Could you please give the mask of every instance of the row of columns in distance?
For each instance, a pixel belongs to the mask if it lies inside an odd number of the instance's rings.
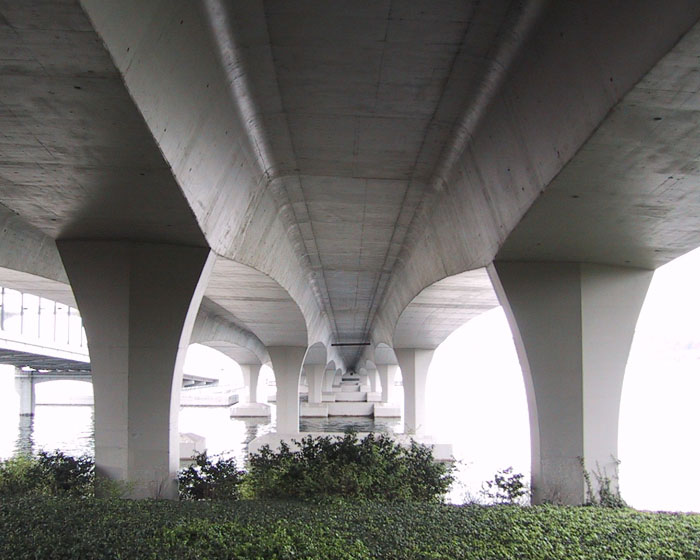
[[[134,497],[175,497],[178,462],[177,422],[182,364],[195,318],[214,258],[208,249],[170,245],[104,241],[58,241],[58,246],[86,328],[91,357],[95,400],[95,447],[98,474],[130,483]],[[615,475],[619,406],[625,368],[637,318],[652,275],[650,271],[607,265],[529,262],[492,264],[488,270],[510,322],[524,375],[530,418],[533,501],[583,502],[585,489],[581,464]],[[267,347],[277,383],[278,431],[298,431],[298,384],[306,347]],[[425,380],[433,349],[395,349],[404,382],[405,413],[409,430],[415,430],[425,417],[424,400]]]

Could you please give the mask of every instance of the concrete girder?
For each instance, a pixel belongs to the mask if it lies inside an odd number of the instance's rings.
[[[700,141],[700,108],[697,103],[700,87],[696,79],[696,56],[700,49],[700,24],[696,24],[622,99],[538,198],[499,250],[496,260],[511,261],[594,262],[651,269],[658,267],[700,245],[700,225],[698,221],[698,185],[697,146]]]
[[[654,267],[700,244],[696,215],[698,121],[696,64],[700,35],[696,27],[674,46],[700,15],[700,5],[693,0],[608,2],[487,2],[437,3],[423,14],[412,2],[353,5],[314,3],[132,0],[116,3],[94,0],[47,2],[29,0],[2,5],[0,45],[16,59],[4,67],[0,96],[3,130],[0,194],[2,223],[0,265],[63,282],[52,239],[118,239],[206,247],[255,271],[263,282],[242,295],[245,310],[264,298],[266,279],[286,294],[280,308],[292,301],[294,318],[275,332],[255,323],[259,315],[241,323],[265,344],[306,348],[321,341],[336,365],[353,368],[361,362],[358,347],[339,352],[332,342],[371,342],[415,348],[449,331],[456,318],[422,320],[416,306],[434,285],[494,260],[563,260]]]
[[[16,62],[4,68],[0,102],[6,110],[3,114],[3,156],[0,171],[3,204],[24,221],[52,238],[72,238],[133,239],[198,246],[207,246],[193,214],[142,117],[130,97],[106,49],[77,1],[46,3],[30,1],[2,6],[2,52],[12,52]],[[46,264],[51,263],[52,257],[46,254]]]
[[[43,295],[27,288],[30,284],[34,284],[42,278],[55,285],[41,284],[41,291],[47,290],[45,297],[71,305],[75,304],[59,254],[53,239],[40,230],[30,225],[5,207],[0,207],[0,273],[0,285],[13,288],[17,286],[28,292]],[[57,292],[56,297],[47,294],[55,289]],[[32,277],[22,277],[22,273]]]
[[[435,349],[453,332],[470,320],[484,312],[497,307],[499,303],[486,270],[482,268],[455,275],[438,281],[424,289],[408,304],[399,317],[393,336],[393,348],[418,348]]]
[[[192,343],[200,343],[215,349],[226,355],[240,364],[264,364],[269,363],[270,359],[263,343],[252,333],[235,324],[230,317],[225,317],[217,313],[214,307],[203,298],[195,323],[190,341]]]
[[[287,291],[272,278],[258,270],[219,256],[213,269],[211,278],[204,295],[230,315],[238,325],[253,333],[265,345],[289,345],[308,346],[309,336],[306,321],[301,309]]]
[[[652,271],[631,268],[571,263],[522,263],[498,262],[489,270],[510,323],[524,376],[530,419],[532,470],[532,497],[534,504],[549,501],[580,505],[586,498],[581,460],[589,472],[598,472],[617,483],[617,450],[619,407],[626,364],[638,316],[652,276]]]
[[[65,283],[49,278],[32,273],[6,268],[0,268],[0,286],[12,289],[61,303],[76,308],[78,308],[70,286],[66,278]],[[63,270],[62,263],[61,270]]]
[[[294,241],[295,222],[285,218],[291,209],[289,203],[273,196],[275,188],[271,183],[279,174],[274,159],[282,148],[277,134],[271,144],[267,128],[276,124],[264,114],[269,110],[279,111],[278,93],[266,82],[257,82],[244,70],[250,62],[243,59],[242,50],[264,66],[271,57],[265,38],[265,26],[261,25],[262,3],[224,4],[210,0],[199,5],[186,1],[162,3],[158,1],[121,3],[115,17],[115,7],[89,0],[84,0],[82,4],[111,53],[129,91],[142,113],[191,206],[211,246],[216,252],[261,271],[277,281],[294,299],[304,315],[311,340],[331,341],[331,329],[326,314],[320,306],[311,271]],[[260,95],[252,96],[253,86]]]
[[[623,97],[674,45],[700,17],[700,5],[681,1],[670,5],[647,1],[616,5],[600,3],[571,4],[552,2],[534,25],[537,31],[525,37],[516,64],[509,68],[485,108],[467,146],[440,188],[427,193],[408,234],[375,320],[373,338],[388,341],[401,313],[420,290],[442,278],[489,264],[525,213],[601,123],[608,113]],[[569,211],[575,211],[577,199],[559,200],[560,206],[538,215],[537,243],[556,247],[559,239],[568,237]],[[626,246],[632,238],[612,239],[610,235],[621,230],[602,228],[596,232],[605,233],[604,250],[585,252],[586,262],[606,261],[610,246]],[[624,213],[611,212],[605,204],[594,205],[590,214],[595,225],[607,211],[606,221],[620,218]],[[685,153],[666,170],[671,175],[695,161]],[[669,258],[700,244],[700,235],[695,239],[683,238],[682,249],[675,249]],[[647,164],[628,153],[622,176],[630,164],[642,168]],[[614,264],[646,265],[620,253]],[[605,187],[614,196],[617,185],[614,177],[606,175]],[[600,33],[602,22],[624,32]],[[519,251],[508,252],[509,260],[519,260]],[[558,216],[557,227],[547,230],[553,216]],[[639,49],[639,36],[645,37],[643,48]],[[649,239],[633,239],[642,245]],[[653,205],[653,196],[644,203]],[[653,134],[645,137],[653,143]]]
[[[179,465],[178,420],[183,361],[213,258],[208,249],[157,244],[100,241],[59,241],[58,247],[79,305],[90,349],[95,407],[95,455],[97,472],[102,476],[128,482],[132,497],[177,497],[177,472]]]
[[[77,2],[39,8],[31,1],[3,8],[16,36],[11,40],[27,48],[17,84],[38,68],[52,68],[52,75],[32,76],[37,94],[64,119],[41,121],[51,124],[51,138],[72,139],[67,145],[48,145],[60,167],[43,158],[27,158],[15,170],[23,178],[7,200],[11,208],[52,237],[125,237],[205,245],[201,232],[216,251],[270,275],[293,296],[306,320],[309,342],[360,337],[392,343],[393,331],[406,305],[427,286],[441,279],[488,263],[520,218],[626,91],[666,53],[700,13],[693,1],[576,4],[532,2],[524,8],[506,1],[434,6],[429,18],[416,15],[410,3],[393,8],[407,17],[392,18],[383,2],[347,12],[333,5],[281,7],[271,3],[127,1],[114,6],[97,0],[82,1],[88,21]],[[57,184],[50,221],[28,193]],[[680,240],[665,238],[661,260],[692,247],[694,232]],[[37,25],[58,25],[76,41],[55,41],[50,33],[32,34]],[[20,103],[22,115],[34,113],[16,94],[22,87],[4,89],[7,104]],[[647,200],[637,205],[647,224],[663,212]],[[678,152],[671,165],[684,169],[693,157]],[[24,145],[26,138],[5,127],[9,142]],[[98,146],[99,157],[90,159],[83,145]],[[342,359],[353,366],[359,355],[348,350]],[[87,133],[89,143],[75,137],[76,124]],[[667,72],[658,84],[675,83]],[[149,190],[132,186],[148,180]],[[382,60],[382,72],[371,71]]]

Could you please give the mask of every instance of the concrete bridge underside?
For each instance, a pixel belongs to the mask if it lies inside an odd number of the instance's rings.
[[[1,277],[21,289],[77,302],[86,329],[94,376],[97,466],[103,475],[134,482],[134,496],[175,496],[177,415],[183,353],[191,338],[213,344],[248,365],[272,364],[277,379],[279,431],[298,432],[298,380],[303,367],[325,372],[378,368],[380,379],[398,361],[406,388],[407,428],[419,431],[423,421],[422,390],[433,349],[458,325],[500,301],[507,310],[521,358],[530,408],[534,498],[576,503],[584,499],[579,457],[606,468],[617,451],[617,416],[624,365],[641,304],[653,269],[700,245],[698,148],[700,137],[700,3],[691,0],[438,2],[384,0],[371,3],[191,0],[59,1],[0,2],[0,259]]]

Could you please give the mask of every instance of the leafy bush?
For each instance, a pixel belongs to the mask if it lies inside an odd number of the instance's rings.
[[[0,495],[45,494],[53,495],[90,496],[94,494],[94,460],[86,456],[76,458],[66,455],[59,451],[51,452],[41,451],[36,457],[21,454],[4,461],[0,462]]]
[[[88,496],[94,494],[95,470],[94,459],[84,455],[76,458],[57,451],[50,453],[40,450],[37,461],[43,472],[51,494],[56,495]]]
[[[42,468],[38,461],[30,455],[20,454],[0,462],[0,496],[10,496],[44,494],[49,494],[48,481]]]
[[[235,458],[225,459],[221,458],[214,462],[203,452],[196,456],[193,464],[180,471],[178,478],[180,498],[187,500],[201,500],[205,499],[226,500],[236,500],[240,498],[240,490],[244,475],[243,471],[237,469]]]
[[[481,494],[490,501],[502,505],[515,505],[522,504],[527,499],[529,492],[527,485],[523,481],[524,475],[520,473],[513,473],[513,468],[509,467],[496,473],[493,480],[485,482],[481,491]]]
[[[274,452],[266,445],[259,453],[251,455],[249,462],[248,484],[254,496],[261,498],[294,499],[313,499],[329,497],[356,498],[390,501],[412,500],[425,501],[441,501],[452,482],[451,465],[436,462],[429,447],[412,442],[410,448],[404,448],[387,436],[370,434],[359,441],[354,433],[349,433],[342,437],[316,437],[308,436],[295,443],[298,449],[293,450],[285,443],[281,443],[279,451]]]

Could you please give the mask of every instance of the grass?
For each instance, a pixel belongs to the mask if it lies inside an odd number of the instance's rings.
[[[455,506],[420,503],[327,502],[315,503],[262,501],[214,502],[179,502],[79,499],[40,497],[4,499],[0,505],[0,558],[24,559],[99,558],[139,558],[342,559],[548,559],[643,560],[700,559],[700,516],[588,507]]]

